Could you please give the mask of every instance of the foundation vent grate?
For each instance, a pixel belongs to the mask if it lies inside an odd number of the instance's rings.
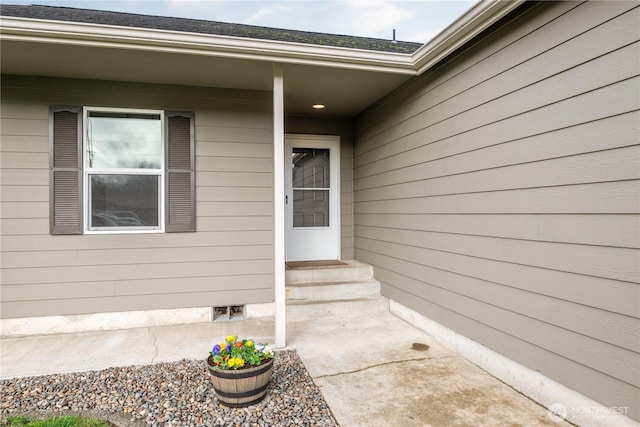
[[[217,306],[212,308],[212,316],[213,322],[227,321],[244,319],[244,305],[233,305],[231,306]]]

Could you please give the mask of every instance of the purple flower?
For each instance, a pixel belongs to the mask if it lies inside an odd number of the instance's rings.
[[[221,349],[219,344],[216,344],[213,348],[212,352],[213,352],[214,355],[218,355],[220,353]]]

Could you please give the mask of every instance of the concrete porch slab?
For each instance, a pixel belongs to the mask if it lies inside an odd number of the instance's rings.
[[[354,316],[326,316],[312,320],[292,321],[287,323],[289,347],[296,350],[341,426],[465,426],[469,425],[486,426],[569,426],[563,422],[551,420],[547,410],[436,342],[430,335],[412,326],[388,312],[373,312]],[[231,322],[130,329],[102,332],[11,338],[1,340],[0,376],[3,378],[100,369],[111,367],[205,358],[212,345],[225,336],[231,334],[254,337],[260,341],[273,342],[274,323],[272,319],[254,319]]]
[[[418,427],[443,426],[570,426],[562,420],[551,417],[547,410],[476,366],[439,344],[428,334],[412,326],[390,313],[377,312],[367,316],[336,316],[332,318],[298,322],[288,325],[289,345],[297,351],[340,425],[347,427],[368,427],[397,425]]]

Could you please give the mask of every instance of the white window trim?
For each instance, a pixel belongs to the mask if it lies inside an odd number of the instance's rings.
[[[83,188],[84,186],[82,205],[83,203],[84,234],[152,234],[165,232],[165,150],[166,146],[165,133],[165,110],[137,109],[105,107],[99,107],[83,106],[83,157]],[[89,112],[104,112],[121,113],[144,114],[157,114],[160,116],[161,138],[161,165],[160,169],[149,169],[125,168],[116,170],[112,169],[89,168],[88,155],[89,157],[88,142],[89,129],[88,124],[88,116]],[[159,176],[159,223],[159,227],[146,227],[142,228],[134,227],[102,229],[90,229],[90,187],[89,174],[125,174],[148,175]]]

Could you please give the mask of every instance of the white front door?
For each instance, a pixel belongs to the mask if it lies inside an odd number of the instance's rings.
[[[339,136],[294,135],[285,135],[285,256],[287,261],[320,260],[336,260],[340,258],[339,174]]]

